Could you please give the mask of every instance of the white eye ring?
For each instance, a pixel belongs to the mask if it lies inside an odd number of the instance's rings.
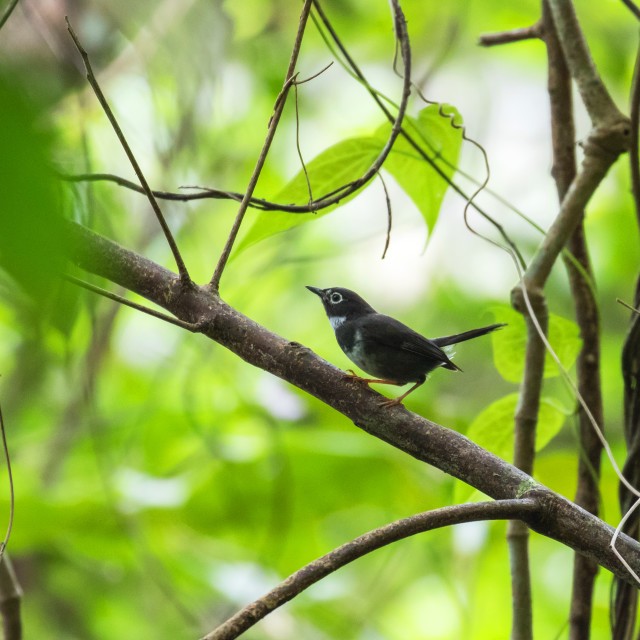
[[[333,304],[337,304],[343,301],[343,297],[341,294],[337,292],[333,292],[330,296],[329,301]]]

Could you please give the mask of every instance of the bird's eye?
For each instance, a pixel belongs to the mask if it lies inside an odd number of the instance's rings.
[[[343,301],[343,297],[341,294],[337,292],[333,292],[330,296],[330,302],[333,304],[337,304]]]

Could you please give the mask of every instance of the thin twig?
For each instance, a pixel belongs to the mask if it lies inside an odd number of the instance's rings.
[[[201,331],[201,325],[187,322],[145,306],[134,302],[117,294],[108,291],[102,288],[79,279],[71,275],[65,274],[64,279],[80,287],[134,309],[174,325],[188,330],[195,333]]]
[[[313,202],[313,195],[312,188],[307,169],[302,152],[300,144],[300,129],[299,108],[298,81],[294,85],[295,122],[295,128],[296,148],[307,186],[309,198],[309,202]]]
[[[545,357],[545,348],[537,333],[539,327],[545,336],[548,329],[548,315],[545,300],[540,296],[534,297],[535,313],[531,313],[527,307],[519,304],[518,296],[512,296],[512,304],[524,316],[527,334],[524,370],[514,421],[514,465],[532,476],[534,470],[536,430],[540,405]],[[532,616],[532,601],[528,542],[529,538],[529,531],[521,522],[512,520],[508,524],[507,538],[511,565],[512,587],[512,604],[513,616],[511,637],[520,640],[529,640],[533,639]]]
[[[359,558],[392,543],[423,532],[467,522],[515,518],[530,519],[540,511],[538,501],[531,499],[516,499],[491,502],[472,503],[450,506],[426,512],[396,521],[369,532],[337,548],[300,569],[259,599],[248,605],[214,630],[204,636],[202,640],[234,640],[270,613],[328,575]]]
[[[223,199],[241,202],[244,194],[238,192],[228,191],[201,186],[190,185],[179,187],[183,189],[198,189],[200,193],[182,193],[157,190],[152,191],[155,197],[164,200],[185,202],[194,200],[211,199]],[[70,182],[85,182],[105,181],[112,182],[138,193],[145,194],[144,189],[137,184],[125,178],[113,174],[101,173],[91,174],[60,175],[61,179]],[[270,202],[261,198],[251,197],[250,206],[259,210],[270,211],[283,211],[295,213],[307,213],[312,209],[307,205],[289,205]]]
[[[598,424],[604,425],[600,368],[600,327],[598,306],[583,221],[584,212],[565,249],[564,260],[574,301],[576,321],[580,329],[582,345],[576,365],[578,388],[591,410]],[[564,198],[577,172],[571,76],[555,28],[548,3],[543,2],[543,39],[546,45],[548,62],[548,89],[551,111],[551,125],[553,152],[553,165],[552,172],[560,203]],[[583,409],[578,406],[579,454],[575,502],[595,515],[599,513],[599,483],[602,447]],[[574,554],[569,622],[570,638],[588,638],[591,627],[592,607],[597,565],[593,560],[580,554]],[[568,259],[569,250],[574,259]]]
[[[631,0],[622,0],[623,4],[634,14],[636,18],[640,19],[640,8]]]
[[[11,15],[18,4],[19,0],[12,0],[8,6],[0,19],[0,30],[5,24]]]
[[[66,17],[67,27],[73,41],[82,58],[85,67],[87,79],[93,90],[132,166],[156,216],[175,259],[181,282],[185,286],[191,283],[188,271],[180,253],[175,240],[150,187],[106,99],[93,72],[87,51],[83,47],[71,25],[68,17]]]
[[[295,117],[296,148],[307,186],[310,207],[312,206],[313,200],[313,192],[306,164],[304,160],[300,144],[300,129],[299,106],[299,97],[298,86],[309,82],[318,77],[334,64],[332,60],[331,62],[318,72],[303,80],[296,80],[293,85],[294,91]]]
[[[0,431],[5,458],[7,466],[7,471],[9,486],[9,493],[10,501],[9,516],[7,528],[4,538],[0,544],[0,563],[2,562],[9,540],[13,526],[15,506],[15,499],[14,484],[9,449],[7,441],[5,425],[2,412],[1,403],[0,405]]]
[[[494,219],[474,202],[472,197],[467,194],[454,182],[447,176],[443,169],[439,166],[434,158],[429,157],[422,147],[403,126],[400,134],[422,159],[429,164],[436,173],[478,213],[495,228],[510,248],[517,256],[521,266],[525,266],[524,260],[518,248],[508,235],[503,227]],[[388,120],[393,122],[393,115],[384,102],[389,100],[372,87],[355,61],[351,56],[339,37],[323,10],[322,6],[314,0],[314,7],[321,23],[328,33],[346,62],[344,65],[348,72],[364,86]],[[318,21],[312,16],[321,34],[328,46],[332,46],[322,30]],[[440,159],[447,167],[452,164],[442,157]]]
[[[305,0],[300,17],[298,28],[283,87],[276,99],[273,113],[269,122],[267,134],[239,208],[235,219],[209,285],[210,290],[217,292],[222,274],[226,265],[260,175],[276,132],[285,105],[288,92],[294,81],[295,70],[311,6],[311,0]]]
[[[640,310],[639,310],[635,308],[631,305],[619,298],[616,298],[616,302],[617,302],[631,311],[636,314],[640,315]]]
[[[506,31],[484,34],[479,37],[478,42],[479,46],[489,47],[499,45],[507,44],[540,38],[542,26],[539,21],[533,25],[526,27],[518,28]]]
[[[389,247],[392,227],[392,206],[388,190],[384,179],[382,174],[377,174],[382,184],[385,196],[386,207],[387,211],[387,229],[385,243],[382,254],[381,259],[385,259],[387,251]]]
[[[411,52],[405,18],[398,0],[391,0],[394,17],[395,36],[399,42],[405,70],[401,100],[395,118],[391,117],[393,124],[388,139],[377,157],[367,171],[359,178],[338,188],[332,192],[321,197],[312,210],[331,206],[369,182],[378,172],[389,154],[397,138],[402,131],[402,126],[411,90]],[[209,286],[214,292],[219,289],[219,281],[229,256],[254,188],[263,165],[272,139],[279,119],[284,105],[280,103],[279,95],[266,139],[248,188],[245,194],[236,218]],[[280,96],[285,96],[294,80],[291,76],[295,67],[298,44],[294,48],[286,81]],[[305,25],[312,4],[317,7],[315,0],[307,0],[304,5]],[[296,41],[301,40],[304,29],[302,18]]]
[[[321,69],[317,72],[301,80],[296,79],[295,84],[297,86],[303,85],[317,78],[327,71],[335,62],[331,61]]]

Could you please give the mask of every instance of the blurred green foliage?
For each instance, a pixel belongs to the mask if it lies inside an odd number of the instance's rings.
[[[524,372],[526,343],[526,332],[525,323],[522,315],[511,308],[504,306],[495,306],[492,310],[496,321],[506,324],[506,328],[492,335],[494,363],[501,376],[507,381],[517,383],[521,381]],[[582,345],[579,328],[575,322],[551,312],[548,319],[548,338],[550,344],[564,368],[570,369],[574,364]],[[560,375],[560,370],[551,355],[547,352],[545,362],[543,377],[548,378]]]
[[[0,33],[1,63],[21,80],[2,86],[2,265],[0,317],[0,391],[14,464],[17,516],[9,548],[23,587],[26,636],[74,639],[197,637],[293,571],[345,541],[399,517],[449,504],[460,495],[453,479],[369,437],[321,403],[241,361],[204,338],[58,284],[50,248],[60,242],[52,221],[65,214],[173,269],[170,254],[144,197],[107,183],[72,185],[51,180],[51,166],[64,173],[107,172],[133,177],[125,157],[81,74],[59,7],[42,20],[17,11]],[[284,73],[297,20],[292,4],[281,0],[244,2],[84,0],[74,3],[70,18],[90,54],[104,89],[151,184],[163,190],[198,184],[242,192],[253,168]],[[421,177],[391,159],[393,227],[387,259],[380,261],[388,222],[383,192],[376,183],[329,215],[269,237],[236,256],[222,278],[222,297],[251,317],[289,339],[301,342],[343,369],[349,366],[307,285],[354,287],[378,309],[396,316],[427,335],[445,335],[485,323],[496,304],[506,304],[517,277],[507,256],[468,233],[461,216],[464,201],[441,189],[432,206],[422,208]],[[510,586],[504,522],[432,532],[376,552],[319,584],[247,633],[247,639],[336,638],[406,640],[507,638],[510,626]],[[545,228],[557,210],[550,168],[543,45],[533,41],[492,50],[477,50],[478,34],[529,25],[538,19],[539,2],[410,2],[403,3],[412,39],[415,77],[430,100],[455,104],[472,136],[486,146],[492,168],[491,187]],[[589,207],[587,225],[603,322],[603,383],[608,434],[618,459],[622,461],[620,351],[628,316],[614,298],[631,298],[638,267],[638,236],[623,158]],[[504,453],[508,422],[488,413],[513,399],[513,376],[503,380],[494,366],[488,339],[461,345],[455,358],[465,373],[438,372],[406,402],[410,409],[474,438],[473,423],[488,448]],[[347,139],[370,136],[382,118],[361,87],[336,65],[300,89],[300,145],[307,165]],[[401,84],[392,68],[394,46],[387,2],[332,1],[324,5],[336,28],[372,83],[393,101]],[[206,200],[161,204],[195,280],[209,279],[238,205],[230,201]],[[621,3],[577,3],[597,63],[619,104],[625,105],[638,28]],[[535,637],[566,637],[572,553],[555,542],[532,537]],[[572,499],[578,453],[575,417],[561,415],[536,461],[536,478]],[[294,109],[288,106],[256,195],[277,194],[300,177]],[[574,360],[577,347],[566,275],[559,264],[548,287],[549,305]],[[485,194],[478,201],[504,225],[528,258],[541,236],[498,201]],[[310,26],[300,62],[301,78],[314,74],[332,59],[320,35]],[[607,635],[609,576],[603,572],[597,586],[593,638]],[[602,490],[604,515],[610,523],[618,517],[616,478],[605,463]],[[481,182],[485,171],[476,151],[463,144],[460,166]],[[574,404],[557,378],[548,378],[544,390],[556,409]],[[414,99],[410,114],[418,121],[435,110]],[[517,370],[521,351],[511,345],[501,358]],[[50,303],[45,288],[61,312],[33,325]],[[0,514],[8,514],[6,480],[0,495]],[[470,193],[476,185],[457,173],[455,179]],[[451,162],[457,163],[459,137],[452,141]],[[23,279],[39,263],[34,282]]]

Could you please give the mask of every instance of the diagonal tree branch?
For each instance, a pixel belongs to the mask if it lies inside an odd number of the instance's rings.
[[[178,248],[177,244],[142,170],[121,128],[118,123],[94,74],[88,54],[80,42],[67,17],[66,21],[68,30],[75,45],[82,58],[85,67],[87,79],[108,119],[134,171],[158,221],[173,255],[182,281],[185,286],[191,282],[188,271]]]
[[[626,581],[633,580],[609,546],[614,530],[608,525],[566,499],[534,481],[530,476],[478,446],[460,434],[410,412],[403,407],[383,408],[379,406],[380,395],[344,378],[343,372],[315,355],[311,350],[274,334],[242,314],[202,287],[185,290],[176,274],[75,223],[67,222],[69,259],[81,268],[119,284],[161,306],[185,322],[202,322],[202,332],[249,363],[275,375],[318,398],[350,419],[361,429],[403,451],[467,483],[496,500],[530,497],[540,501],[541,516],[528,524],[531,528],[588,556]],[[618,548],[629,563],[640,572],[640,544],[623,534],[618,540]]]
[[[283,86],[276,99],[274,109],[270,119],[267,134],[241,202],[233,224],[216,267],[209,285],[212,291],[218,292],[221,277],[230,255],[241,225],[249,205],[259,178],[267,158],[268,153],[282,115],[289,91],[295,80],[295,70],[313,0],[305,0],[300,17],[297,32]]]

